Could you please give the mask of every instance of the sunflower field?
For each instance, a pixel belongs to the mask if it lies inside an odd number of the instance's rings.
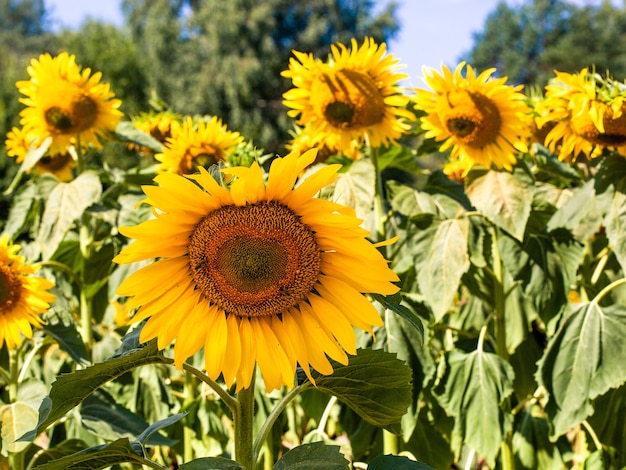
[[[281,75],[292,83],[282,102],[295,128],[284,155],[268,154],[218,116],[187,116],[167,107],[127,116],[120,111],[121,102],[99,72],[81,66],[70,52],[34,57],[17,87],[21,97],[20,126],[9,131],[4,144],[16,177],[2,189],[11,202],[0,240],[0,370],[1,470],[117,469],[246,470],[338,469],[621,469],[626,462],[626,84],[587,68],[573,74],[556,71],[548,86],[536,91],[511,84],[494,69],[478,70],[463,61],[453,70],[424,67],[423,88],[407,88],[401,62],[388,53],[385,44],[370,39],[333,44],[326,58],[295,50]]]

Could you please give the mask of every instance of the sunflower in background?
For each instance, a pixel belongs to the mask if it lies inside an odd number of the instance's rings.
[[[158,185],[143,187],[156,218],[132,227],[121,227],[119,232],[135,240],[113,260],[119,264],[159,258],[131,275],[118,288],[118,295],[131,297],[124,306],[137,310],[134,321],[149,319],[142,329],[140,340],[146,341],[156,337],[160,350],[175,340],[174,360],[177,367],[203,347],[207,374],[215,381],[221,373],[228,387],[236,380],[237,391],[250,386],[255,365],[259,366],[268,390],[294,385],[296,366],[300,365],[312,382],[309,366],[325,375],[334,372],[328,357],[345,365],[348,361],[347,354],[356,354],[355,327],[374,333],[371,326],[382,326],[382,320],[372,304],[361,293],[394,294],[400,289],[392,283],[398,279],[374,244],[365,239],[368,234],[351,208],[313,197],[322,188],[335,180],[340,165],[326,165],[295,186],[298,177],[316,158],[316,150],[300,155],[293,153],[272,162],[266,183],[263,171],[256,162],[250,167],[232,167],[221,170],[233,177],[229,187],[223,187],[201,166],[199,174],[186,177],[166,172],[154,178]]]
[[[526,103],[526,98],[521,92],[522,86],[511,86],[506,84],[506,78],[491,78],[496,69],[489,69],[478,75],[471,66],[462,61],[453,72],[443,65],[441,74],[431,68],[424,68],[425,82],[432,90],[416,89],[416,107],[427,114],[421,118],[422,128],[426,131],[425,137],[441,141],[440,151],[444,152],[451,149],[451,160],[460,160],[466,163],[481,164],[487,167],[503,168],[510,171],[517,160],[516,154],[527,151],[527,127],[521,124],[530,110]],[[465,165],[468,172],[472,165]]]
[[[47,291],[55,285],[47,279],[33,276],[38,268],[34,266],[26,264],[24,258],[18,254],[21,247],[15,244],[10,244],[6,234],[0,238],[0,347],[6,342],[8,349],[14,349],[22,344],[22,335],[28,338],[32,338],[32,327],[40,328],[44,323],[39,315],[47,311],[51,303],[55,301],[55,296]]]
[[[199,167],[208,167],[221,161],[225,161],[229,153],[237,146],[243,143],[244,139],[239,132],[230,131],[220,119],[214,116],[209,120],[194,121],[193,117],[187,117],[182,124],[165,143],[162,153],[156,154],[155,158],[161,163],[160,170],[172,172],[182,175],[195,173]]]
[[[160,143],[165,144],[167,140],[173,137],[180,128],[183,120],[183,116],[168,110],[156,112],[154,111],[146,112],[142,112],[132,117],[132,122],[133,126],[151,136]],[[134,144],[129,144],[129,149],[138,151],[145,156],[154,155],[152,151],[146,147]]]
[[[409,76],[395,72],[400,66],[394,57],[386,54],[385,43],[378,45],[372,38],[366,38],[361,46],[353,38],[350,51],[344,44],[332,45],[329,61],[325,63],[309,54],[293,51],[295,58],[290,58],[289,69],[282,72],[283,76],[292,80],[294,87],[283,94],[285,106],[289,107],[288,116],[298,119],[296,124],[308,127],[315,140],[321,142],[331,136],[343,152],[349,152],[354,140],[361,144],[366,138],[374,148],[394,142],[411,128],[403,119],[414,120],[414,115],[405,108],[409,101],[398,82]]]
[[[317,149],[317,157],[313,164],[326,162],[330,157],[342,155],[352,160],[357,160],[363,157],[359,144],[356,140],[351,141],[350,146],[346,148],[342,149],[337,135],[326,135],[319,139],[318,136],[308,128],[298,128],[295,130],[293,139],[286,144],[286,149],[293,153],[301,154],[311,149]]]
[[[553,126],[545,140],[546,146],[562,160],[573,161],[582,153],[589,158],[599,157],[605,149],[614,150],[626,157],[626,110],[624,101],[626,96],[626,85],[610,78],[605,78],[584,68],[578,73],[572,74],[556,71],[556,77],[546,87],[545,99],[542,103],[542,114],[537,120],[539,126]]]
[[[51,155],[48,150],[45,155],[36,162],[34,169],[36,174],[52,174],[61,181],[67,182],[73,180],[73,170],[76,165],[76,156],[73,147],[69,147],[63,152]],[[31,138],[23,129],[15,127],[7,134],[5,143],[7,155],[16,159],[16,163],[20,164],[24,161],[35,138]]]
[[[101,73],[97,72],[92,75],[89,68],[82,70],[75,62],[75,57],[64,52],[53,58],[47,53],[42,55],[37,59],[32,59],[27,71],[31,80],[17,82],[18,91],[27,97],[19,99],[26,107],[20,112],[22,125],[27,133],[35,139],[33,145],[40,146],[48,136],[52,138],[50,149],[51,154],[60,154],[73,145],[102,147],[100,139],[106,137],[107,133],[114,131],[122,116],[120,109],[121,101],[115,98],[108,84],[100,83]]]

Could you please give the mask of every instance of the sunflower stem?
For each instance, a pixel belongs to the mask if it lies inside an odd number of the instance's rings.
[[[253,442],[255,397],[255,373],[253,373],[251,382],[248,388],[242,389],[238,394],[238,401],[233,414],[234,422],[234,430],[235,460],[247,470],[254,470],[256,463],[256,456],[254,452]]]
[[[234,414],[238,404],[237,400],[233,397],[216,382],[211,379],[205,374],[188,363],[183,363],[183,369],[193,375],[198,379],[206,384],[221,398],[224,403],[231,411]],[[168,363],[173,364],[174,360],[169,360]]]
[[[9,403],[14,404],[18,399],[18,388],[19,366],[19,348],[9,349],[9,372],[10,376],[9,387]],[[16,452],[18,453],[9,452],[9,467],[13,470],[22,470],[24,467],[24,456],[23,452]]]
[[[186,420],[188,421],[186,426],[184,426],[183,436],[184,442],[183,455],[184,453],[184,462],[189,462],[193,460],[194,455],[193,450],[192,439],[194,435],[194,431],[191,427],[192,416],[187,415]],[[185,391],[185,396],[183,404],[183,409],[188,410],[192,405],[195,399],[196,389],[194,377],[189,374],[185,374],[185,383],[184,387]]]
[[[370,158],[374,168],[375,176],[374,212],[375,218],[376,242],[380,242],[385,240],[386,234],[385,224],[386,220],[384,209],[384,190],[382,176],[379,166],[378,151],[378,147],[374,147],[368,142]]]
[[[76,139],[76,147],[77,163],[76,167],[78,175],[82,174],[85,168],[84,156],[83,153],[80,138],[80,134],[77,134]]]
[[[289,404],[302,392],[311,386],[310,382],[307,382],[292,389],[279,400],[271,411],[262,425],[254,441],[253,449],[255,458],[260,454],[261,449],[269,434],[276,420]]]

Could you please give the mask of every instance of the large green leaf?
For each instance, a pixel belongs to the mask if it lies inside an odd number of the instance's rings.
[[[418,282],[420,290],[429,306],[430,306],[437,321],[441,320],[450,307],[457,292],[462,275],[469,269],[469,258],[467,246],[468,242],[468,221],[466,217],[459,219],[449,219],[440,223],[434,236],[426,261],[418,272]]]
[[[149,148],[155,152],[161,152],[163,148],[163,144],[150,135],[141,130],[136,128],[130,121],[121,121],[116,128],[116,136],[123,141],[132,143]]]
[[[37,419],[37,411],[27,403],[18,401],[11,404],[3,405],[0,409],[0,415],[2,443],[2,450],[4,455],[7,452],[22,452],[31,442],[18,441],[18,438],[30,430],[36,425]]]
[[[592,302],[573,305],[563,319],[554,337],[549,341],[546,352],[540,362],[537,377],[539,384],[544,386],[549,393],[549,399],[546,411],[551,419],[553,425],[552,436],[560,436],[587,418],[593,411],[591,400],[626,382],[626,362],[624,358],[624,338],[626,338],[626,307],[619,305],[602,307]]]
[[[546,227],[549,232],[558,228],[564,228],[570,230],[579,239],[584,241],[597,232],[602,222],[602,214],[598,205],[594,185],[594,181],[591,180],[579,188],[575,189],[570,198],[553,214]]]
[[[445,373],[435,390],[442,405],[454,419],[454,434],[464,443],[486,459],[489,466],[493,467],[501,444],[512,426],[512,415],[506,411],[505,401],[512,391],[513,371],[510,365],[498,355],[478,349],[468,354],[458,350],[453,350],[446,354],[447,363]],[[457,453],[461,449],[454,449]]]
[[[609,210],[605,217],[604,223],[606,230],[606,234],[612,249],[623,271],[626,272],[626,194],[623,192],[626,188],[620,185],[619,189],[614,192]]]
[[[536,469],[567,468],[563,456],[568,452],[569,442],[563,437],[556,443],[551,441],[549,437],[549,427],[547,419],[542,415],[538,405],[532,405],[531,409],[521,410],[517,418],[516,427],[512,442],[517,468]]]
[[[87,208],[98,200],[102,192],[102,187],[98,175],[91,171],[86,171],[69,183],[60,183],[52,190],[46,203],[41,225],[37,237],[42,246],[42,252],[44,259],[49,259],[54,253],[73,223],[78,219]]]
[[[339,446],[330,446],[320,442],[301,445],[290,450],[272,467],[272,470],[349,470],[349,463],[339,451]]]
[[[39,409],[39,422],[36,427],[22,436],[21,440],[27,440],[31,441],[51,424],[63,417],[72,409],[78,405],[88,396],[106,383],[137,367],[144,365],[163,362],[163,357],[158,351],[156,340],[150,342],[145,346],[96,365],[67,374],[59,376],[52,386],[49,396],[45,398]]]
[[[488,170],[490,171],[472,171],[468,176],[466,191],[469,199],[474,206],[491,221],[508,232],[518,240],[523,240],[526,224],[531,210],[534,188],[532,179],[524,172],[517,169],[514,174],[504,171]]]
[[[388,353],[381,350],[359,349],[356,356],[351,356],[348,365],[344,366],[333,361],[334,374],[325,377],[317,372],[313,373],[317,388],[336,396],[364,419],[374,425],[398,432],[400,420],[411,403],[411,372],[404,362],[398,359],[395,354]]]
[[[596,399],[593,404],[595,411],[593,415],[588,418],[588,424],[592,427],[602,444],[615,448],[619,457],[618,468],[622,468],[626,467],[626,432],[623,431],[626,429],[626,383],[619,388],[610,391]]]
[[[374,169],[370,161],[366,159],[362,159],[353,163],[348,171],[339,175],[335,184],[334,191],[333,200],[338,203],[355,209],[357,216],[365,221],[371,218],[374,195],[375,178]]]
[[[369,470],[433,470],[432,467],[420,462],[413,461],[404,456],[388,455],[379,455],[371,461],[367,468]]]
[[[133,463],[139,465],[148,465],[150,469],[154,467],[154,463],[144,457],[142,446],[138,443],[131,443],[127,438],[123,438],[102,446],[91,447],[79,452],[50,461],[36,468],[39,470],[95,470],[109,468],[114,465],[124,463]]]

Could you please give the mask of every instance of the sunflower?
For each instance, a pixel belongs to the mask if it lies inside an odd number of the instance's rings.
[[[75,62],[75,57],[64,52],[53,58],[47,53],[32,61],[27,70],[31,80],[17,82],[18,91],[27,97],[19,100],[27,106],[21,112],[21,123],[28,133],[35,137],[34,145],[40,145],[45,138],[52,137],[51,152],[55,154],[61,153],[71,145],[92,145],[97,148],[101,148],[100,138],[113,131],[123,115],[119,108],[122,102],[115,98],[108,84],[100,83],[101,72],[92,74],[89,68],[82,70]]]
[[[321,188],[335,180],[340,165],[327,165],[304,180],[294,189],[298,175],[315,160],[316,150],[299,155],[293,153],[272,162],[266,184],[263,172],[256,162],[250,167],[233,167],[221,170],[233,177],[228,188],[222,186],[201,166],[198,174],[185,177],[167,172],[156,177],[157,186],[143,186],[156,217],[133,227],[122,227],[119,231],[135,240],[113,260],[118,263],[129,263],[155,258],[159,259],[133,273],[118,288],[118,295],[132,297],[125,303],[128,309],[138,308],[134,321],[148,319],[139,338],[146,341],[156,337],[161,350],[175,339],[174,362],[179,369],[185,360],[204,347],[205,366],[208,376],[215,380],[221,375],[228,387],[235,381],[238,390],[249,387],[257,363],[269,390],[293,385],[296,365],[300,365],[311,381],[310,366],[324,375],[333,372],[329,357],[343,364],[356,352],[355,326],[369,332],[382,323],[377,311],[361,293],[394,294],[400,289],[392,283],[398,279],[376,247],[365,238],[368,234],[352,209],[314,196]]]
[[[487,167],[503,168],[510,170],[516,162],[516,154],[527,150],[526,145],[525,126],[519,124],[530,111],[525,101],[525,97],[520,91],[523,87],[506,85],[506,78],[492,78],[495,69],[488,69],[477,76],[475,70],[464,62],[460,62],[454,73],[444,65],[440,74],[433,69],[424,68],[425,82],[432,90],[416,89],[416,107],[427,113],[421,118],[422,128],[426,131],[425,137],[443,141],[439,151],[451,150],[451,159],[469,160]],[[461,75],[466,67],[466,76]]]
[[[165,144],[167,140],[173,136],[180,127],[182,120],[182,116],[167,110],[156,112],[143,112],[133,117],[132,122],[137,129],[141,130],[163,144]],[[129,149],[138,151],[144,155],[153,155],[152,151],[146,147],[130,144]]]
[[[17,254],[20,249],[19,245],[10,244],[6,235],[0,237],[0,348],[6,342],[8,348],[13,349],[22,344],[22,334],[28,338],[32,338],[32,327],[41,327],[44,323],[39,315],[48,310],[55,297],[46,291],[54,286],[52,282],[43,278],[31,276],[39,269],[31,265],[25,264],[23,257]]]
[[[330,134],[343,151],[348,151],[354,140],[360,143],[366,137],[372,145],[376,147],[394,142],[411,128],[402,119],[414,119],[414,115],[405,108],[409,100],[403,93],[405,89],[397,84],[408,76],[393,72],[400,67],[396,58],[386,54],[386,44],[377,45],[373,39],[367,37],[361,47],[353,38],[351,51],[341,44],[331,46],[331,56],[329,62],[325,63],[309,54],[293,51],[295,58],[290,58],[289,69],[281,73],[292,80],[294,87],[283,95],[285,105],[289,108],[288,115],[294,118],[298,117],[297,124],[309,127],[318,140],[323,140]]]
[[[43,174],[47,173],[52,174],[61,181],[69,181],[73,179],[73,169],[76,165],[75,153],[72,147],[68,147],[64,152],[52,155],[48,152],[36,162],[34,169],[36,174]],[[36,138],[31,137],[22,129],[15,127],[8,134],[5,143],[8,156],[16,158],[16,163],[21,164],[25,159],[28,152]]]
[[[574,161],[581,153],[592,159],[602,155],[604,149],[614,150],[626,157],[626,85],[609,78],[605,78],[584,68],[577,75],[555,71],[556,77],[546,88],[546,98],[542,105],[543,115],[537,119],[539,125],[551,127],[545,141],[549,149],[558,155],[561,160]]]
[[[161,162],[160,170],[174,172],[181,175],[195,173],[198,167],[208,167],[226,158],[229,152],[244,141],[243,137],[237,132],[229,131],[226,125],[216,116],[207,121],[194,122],[191,117],[187,117],[183,123],[170,138],[166,139],[163,152],[156,155],[156,159]]]
[[[363,156],[357,140],[352,140],[347,148],[342,149],[337,135],[329,134],[321,136],[313,132],[308,128],[297,128],[294,137],[286,146],[287,150],[296,153],[301,154],[310,149],[316,149],[318,150],[316,159],[314,163],[321,163],[325,162],[331,157],[338,155],[343,155],[352,160],[358,160]]]

